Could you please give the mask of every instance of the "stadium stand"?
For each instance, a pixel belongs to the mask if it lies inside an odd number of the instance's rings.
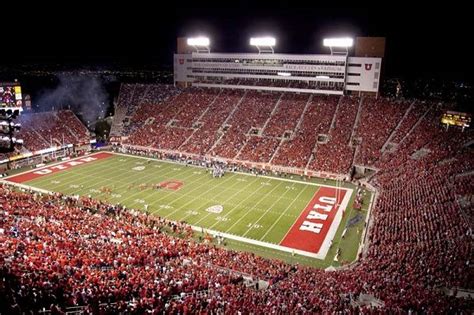
[[[293,132],[293,131],[297,124],[309,99],[309,95],[289,93],[285,93],[282,98],[278,105],[277,110],[274,115],[273,114],[264,131],[265,136],[282,137],[286,131]]]
[[[367,180],[378,191],[365,249],[354,265],[332,272],[262,258],[253,254],[223,249],[208,241],[196,242],[189,226],[90,199],[18,191],[6,186],[0,187],[0,313],[11,314],[38,312],[61,314],[72,309],[92,313],[215,313],[447,313],[468,314],[473,312],[473,299],[456,298],[443,292],[474,288],[472,227],[474,210],[472,196],[474,177],[473,132],[469,130],[446,129],[439,125],[440,114],[451,105],[362,97],[308,96],[250,91],[191,89],[178,92],[161,92],[159,87],[122,85],[118,103],[133,126],[114,130],[130,136],[126,143],[189,153],[239,159],[343,174],[347,174],[354,163],[377,167],[377,172]],[[33,149],[63,141],[80,141],[85,134],[71,112],[34,114],[22,132],[26,147]],[[358,303],[365,294],[380,302],[376,308]],[[134,102],[137,92],[149,95],[140,106]],[[256,288],[257,279],[268,283],[268,289]],[[387,143],[394,143],[392,150],[382,150]],[[288,138],[282,137],[285,131],[292,131]],[[46,128],[45,120],[55,122]]]
[[[472,271],[469,267],[473,252],[470,231],[455,202],[455,195],[444,184],[447,175],[455,174],[449,166],[440,168],[429,158],[425,157],[425,163],[433,164],[428,173],[422,168],[403,167],[405,176],[393,177],[402,172],[400,168],[389,171],[374,180],[380,186],[380,196],[374,209],[374,223],[371,229],[369,251],[354,268],[333,272],[288,265],[275,260],[267,260],[248,253],[229,251],[191,240],[191,231],[185,224],[177,223],[88,199],[77,200],[56,194],[52,196],[17,192],[2,186],[0,201],[2,215],[0,241],[2,260],[2,296],[6,303],[1,303],[4,311],[9,314],[45,308],[58,312],[67,307],[83,306],[91,312],[156,312],[185,313],[190,311],[235,312],[251,309],[256,312],[318,312],[357,311],[355,300],[363,293],[384,301],[379,311],[404,312],[414,311],[431,312],[467,311],[471,305],[468,301],[447,296],[437,288],[472,287]],[[244,285],[242,275],[250,275],[254,278],[265,279],[270,285],[268,289],[260,290]],[[461,169],[474,166],[472,156]],[[172,230],[179,238],[161,232]],[[448,155],[442,154],[444,158],[456,156],[457,150]]]
[[[350,145],[350,139],[358,108],[360,104],[361,100],[355,97],[343,97],[340,102],[336,111],[335,118],[329,132],[329,142],[317,146],[315,157],[309,165],[310,169],[336,173],[348,173],[350,168],[354,150]]]
[[[272,162],[278,165],[303,168],[306,166],[312,157],[313,150],[317,142],[317,135],[322,134],[327,135],[336,109],[339,98],[334,96],[313,96],[302,118],[299,128],[290,140],[283,142]]]
[[[360,122],[357,127],[355,134],[355,138],[360,138],[360,142],[355,159],[355,163],[370,166],[375,164],[382,152],[382,148],[394,129],[398,125],[406,110],[410,107],[410,102],[399,102],[381,98],[377,100],[373,99],[367,99],[362,102]]]
[[[22,126],[17,138],[24,139],[23,152],[31,152],[52,147],[53,146],[59,146],[67,144],[77,144],[86,142],[88,143],[90,139],[89,133],[87,129],[71,110],[63,110],[56,112],[46,112],[30,113],[20,116],[19,121]]]
[[[232,114],[226,123],[230,126],[214,148],[209,153],[214,156],[219,156],[232,159],[236,157],[245,145],[249,137],[248,132],[254,132],[260,134],[262,129],[269,118],[282,94],[280,93],[262,93],[254,91],[248,91],[243,100]]]
[[[169,85],[153,84],[146,85],[140,84],[121,84],[119,96],[115,110],[114,120],[111,127],[110,136],[127,136],[137,129],[148,118],[147,114],[152,112],[165,100],[172,96],[179,94],[180,90]]]
[[[221,127],[232,112],[240,102],[244,96],[244,92],[241,90],[231,91],[233,90],[227,90],[221,92],[215,101],[211,104],[209,108],[199,120],[202,125],[199,129],[195,131],[185,144],[179,149],[194,154],[203,155],[211,149],[215,142],[219,139],[221,131]]]

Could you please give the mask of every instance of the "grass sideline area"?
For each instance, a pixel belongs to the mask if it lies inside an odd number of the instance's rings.
[[[208,170],[193,166],[129,155],[115,155],[109,158],[74,167],[24,182],[25,185],[71,195],[86,195],[112,203],[120,203],[129,208],[133,208],[178,221],[185,221],[190,224],[271,244],[279,244],[320,186],[313,184],[335,186],[335,181],[316,178],[307,181],[299,176],[287,175],[283,178],[279,176],[259,176],[227,172],[223,178],[213,178]],[[359,211],[352,208],[355,192],[351,195],[348,205],[325,259],[321,260],[257,245],[227,239],[223,242],[227,248],[255,253],[260,256],[284,260],[290,263],[297,263],[322,268],[344,264],[355,260],[363,232],[371,192],[365,190],[363,210]],[[157,189],[157,185],[166,181],[175,183],[164,188]],[[344,182],[343,187],[355,189],[354,184]],[[222,205],[222,210],[214,212],[216,205]],[[339,261],[333,260],[340,249]],[[341,234],[347,228],[343,239]]]

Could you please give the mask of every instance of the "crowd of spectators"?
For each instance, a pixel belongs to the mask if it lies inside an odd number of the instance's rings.
[[[422,117],[432,104],[425,102],[421,102],[415,101],[411,109],[410,110],[400,123],[399,128],[395,132],[391,140],[391,141],[395,143],[399,143],[409,132],[415,125],[418,120]]]
[[[382,153],[382,148],[410,105],[410,102],[395,101],[382,98],[378,99],[368,98],[362,102],[359,122],[355,131],[355,137],[360,139],[359,147],[355,159],[355,163],[367,166],[373,166]]]
[[[284,133],[288,131],[292,133],[300,120],[302,116],[302,114],[309,99],[309,94],[303,94],[285,93],[282,97],[278,104],[277,110],[271,117],[264,131],[264,136],[277,137],[283,137]]]
[[[323,144],[318,144],[316,150],[314,159],[310,163],[308,168],[319,171],[323,171],[341,174],[347,174],[349,171],[352,164],[354,149],[350,144],[350,140],[358,109],[360,102],[360,98],[345,96],[340,101],[334,123],[329,132],[329,138],[327,142]]]
[[[426,128],[431,129],[439,124],[434,116],[438,114],[437,105],[432,103],[366,97],[362,98],[350,96],[309,96],[304,94],[201,88],[192,88],[172,94],[169,89],[159,94],[160,86],[150,87],[144,86],[142,92],[149,96],[145,91],[155,91],[154,94],[163,97],[163,101],[157,104],[141,103],[129,120],[128,129],[132,131],[126,143],[129,144],[210,156],[266,163],[332,173],[348,174],[353,164],[377,168],[388,159],[392,159],[393,152],[384,152],[386,147],[410,145],[402,139],[416,128],[419,136],[415,145],[422,140],[422,135],[429,136],[429,132],[420,131],[418,125],[425,120],[431,122]],[[127,94],[136,94],[140,89],[124,85],[122,91]],[[120,96],[121,102],[128,104],[130,96]],[[245,83],[243,79],[235,82],[235,84]]]
[[[49,148],[53,146],[61,146],[69,144],[79,144],[89,142],[90,138],[89,132],[87,129],[72,111],[68,110],[63,110],[55,112],[47,112],[27,113],[23,114],[18,118],[17,122],[21,124],[21,131],[15,136],[25,142],[20,151],[23,152],[31,152]]]
[[[236,158],[240,160],[257,162],[262,163],[268,163],[271,159],[279,144],[281,140],[276,138],[258,137],[249,137],[249,139]]]
[[[180,93],[181,91],[173,86],[161,84],[121,84],[118,101],[115,110],[114,120],[112,125],[110,134],[113,136],[128,136],[143,124],[149,116],[147,114],[162,110],[161,106],[164,101]]]
[[[364,163],[375,161],[378,171],[369,181],[378,191],[371,213],[366,249],[354,266],[332,272],[262,258],[250,253],[232,251],[215,245],[211,238],[196,236],[185,222],[171,222],[159,217],[90,199],[58,194],[44,195],[0,186],[0,314],[37,313],[44,308],[58,314],[65,312],[67,307],[82,306],[90,313],[234,313],[447,313],[470,314],[473,310],[473,300],[446,295],[443,290],[474,289],[472,228],[473,224],[472,198],[474,159],[472,148],[473,132],[439,126],[439,118],[445,107],[435,104],[363,100],[356,97],[316,96],[309,98],[294,96],[295,108],[290,109],[291,97],[280,93],[264,93],[253,91],[211,91],[192,89],[172,96],[143,113],[134,112],[135,122],[141,126],[132,133],[128,143],[205,155],[209,151],[214,155],[269,163],[272,156],[274,164],[304,168],[309,163],[309,169],[347,173],[354,155],[350,137],[361,138],[360,151],[355,160]],[[70,136],[82,135],[72,113],[36,115],[25,131],[47,135],[61,143],[59,121],[64,121]],[[376,310],[366,306],[357,306],[355,302],[362,293],[382,301],[381,308]],[[244,283],[243,275],[267,281],[270,287],[259,290]],[[387,153],[379,151],[394,130],[395,149]],[[290,112],[282,130],[275,123],[284,107]],[[283,130],[293,130],[290,139],[281,139]],[[44,132],[46,118],[56,126]],[[193,107],[191,117],[184,112],[186,107]],[[390,112],[390,117],[385,117],[377,110]],[[461,202],[468,202],[467,207],[461,207]]]
[[[119,102],[131,120],[125,132],[132,132],[128,143],[205,155],[213,147],[213,155],[267,163],[275,153],[272,164],[304,168],[310,160],[309,169],[341,173],[348,172],[354,151],[350,144],[351,133],[360,140],[356,163],[378,166],[379,171],[371,182],[379,188],[379,197],[373,209],[373,225],[370,232],[367,255],[352,269],[330,273],[310,268],[290,266],[278,261],[262,259],[251,254],[234,252],[192,241],[189,227],[87,199],[77,200],[58,195],[52,196],[16,192],[6,187],[0,189],[0,223],[1,311],[12,314],[27,310],[52,309],[85,304],[94,309],[103,303],[118,310],[185,312],[192,310],[202,310],[235,312],[250,309],[256,312],[311,312],[355,310],[350,298],[361,293],[372,294],[383,301],[385,309],[395,312],[414,310],[421,312],[442,312],[469,310],[470,302],[445,296],[436,288],[472,288],[472,232],[473,216],[472,207],[461,208],[458,200],[472,194],[474,161],[471,148],[465,146],[472,138],[472,131],[446,130],[437,122],[444,108],[433,103],[362,99],[359,121],[355,122],[360,99],[352,97],[312,96],[292,94],[196,89],[181,92],[157,86],[123,85]],[[23,127],[19,137],[25,140],[25,149],[33,151],[51,146],[88,141],[88,131],[71,111],[24,114],[20,119]],[[259,291],[243,286],[237,272],[242,272],[271,282],[269,290]],[[382,153],[381,148],[393,131],[394,151]],[[318,140],[319,135],[327,135],[327,142]],[[281,139],[287,130],[290,138]],[[161,232],[170,231],[179,238]]]
[[[314,95],[308,105],[307,109],[302,118],[300,126],[290,139],[283,142],[280,147],[272,162],[277,165],[305,168],[309,160],[312,159],[313,150],[317,142],[318,134],[328,134],[330,126],[336,110],[339,97],[335,96],[326,96]]]
[[[199,123],[202,125],[195,131],[191,137],[191,138],[179,149],[189,153],[201,155],[205,155],[219,138],[222,132],[222,126],[232,111],[239,103],[242,99],[244,94],[244,90],[223,90],[202,117],[200,118]]]
[[[442,288],[470,288],[474,287],[472,270],[473,252],[472,229],[456,202],[456,195],[466,193],[464,189],[451,189],[456,177],[474,166],[473,156],[469,157],[459,141],[453,144],[449,153],[428,155],[419,160],[410,159],[410,151],[402,152],[409,157],[396,169],[387,169],[372,181],[379,189],[379,197],[373,209],[373,224],[370,230],[367,254],[352,268],[331,272],[261,258],[252,254],[219,248],[210,243],[196,241],[189,226],[90,199],[14,191],[7,187],[0,187],[0,276],[1,310],[9,314],[48,309],[61,314],[67,307],[85,305],[88,312],[173,313],[203,312],[314,312],[374,312],[368,306],[358,307],[353,303],[360,294],[369,294],[383,302],[380,312],[403,313],[413,311],[424,313],[441,312],[469,313],[472,309],[472,300],[444,295]],[[268,281],[271,286],[261,291],[244,285],[241,274]],[[431,141],[431,150],[443,150],[440,141]],[[424,167],[413,167],[414,163],[423,163]]]
[[[229,127],[217,144],[209,153],[213,156],[219,156],[231,159],[236,157],[249,138],[248,133],[254,131],[258,133],[261,130],[273,111],[279,98],[281,97],[281,93],[248,91],[236,110],[227,122]]]

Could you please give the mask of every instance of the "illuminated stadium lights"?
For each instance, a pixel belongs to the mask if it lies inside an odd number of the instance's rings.
[[[259,53],[274,53],[273,46],[277,45],[276,44],[276,39],[273,37],[254,37],[250,38],[250,46],[254,46],[258,49]]]
[[[331,52],[331,55],[338,54],[348,55],[348,49],[353,46],[353,39],[349,37],[346,37],[342,38],[327,38],[323,40],[323,44],[325,47],[329,47]]]
[[[331,77],[323,75],[319,75],[315,77],[318,79],[328,79]]]
[[[343,48],[352,47],[353,43],[353,39],[351,38],[328,38],[323,40],[323,45],[326,47],[336,47]]]
[[[291,76],[291,73],[287,72],[286,72],[278,72],[277,75],[282,76],[288,76],[286,77]]]
[[[255,46],[275,46],[276,42],[275,38],[271,37],[259,37],[257,38],[251,38],[250,41],[250,45]]]
[[[187,38],[187,44],[190,46],[194,47],[199,54],[201,52],[210,53],[210,47],[209,49],[210,41],[208,37],[201,37],[203,36],[199,37]]]
[[[187,40],[187,44],[191,46],[208,46],[210,45],[210,41],[209,38],[205,37],[197,37],[193,38],[188,38]]]

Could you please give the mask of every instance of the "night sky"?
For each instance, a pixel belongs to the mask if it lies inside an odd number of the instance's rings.
[[[324,53],[328,51],[322,45],[322,37],[343,35],[356,36],[387,36],[385,68],[386,76],[445,78],[451,80],[473,81],[473,77],[469,70],[473,68],[472,49],[463,43],[473,37],[468,34],[472,18],[466,5],[435,6],[428,9],[415,8],[415,1],[408,5],[393,1],[383,2],[378,6],[360,8],[346,7],[324,7],[301,5],[296,1],[236,1],[233,7],[223,8],[222,5],[231,1],[207,2],[203,6],[197,6],[198,1],[168,1],[165,9],[164,1],[129,1],[125,4],[102,4],[98,0],[94,2],[68,1],[58,5],[28,4],[21,8],[15,2],[12,9],[2,8],[3,33],[10,36],[3,36],[1,65],[61,63],[79,67],[98,66],[102,67],[119,66],[138,68],[170,66],[176,46],[176,37],[204,34],[210,36],[212,49],[216,52],[251,52],[248,42],[249,37],[257,35],[274,35],[277,39],[276,52],[297,53]],[[7,42],[12,49],[5,49]]]

